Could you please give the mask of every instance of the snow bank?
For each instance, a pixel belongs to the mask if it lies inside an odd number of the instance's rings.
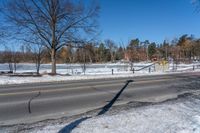
[[[96,117],[88,120],[80,124],[77,128],[73,130],[73,133],[123,133],[159,133],[163,132],[168,133],[174,132],[172,133],[199,133],[200,131],[200,102],[199,100],[195,100],[193,101],[188,101],[170,104],[167,104],[157,105],[139,108],[121,112],[120,114],[109,116]]]
[[[159,75],[163,73],[142,73],[134,74],[131,72],[127,72],[125,73],[120,73],[112,75],[113,74],[107,74],[89,75],[81,75],[65,76],[55,75],[57,76],[44,75],[41,77],[20,77],[0,76],[0,85],[11,84],[16,84],[29,83],[50,82],[54,82],[58,81],[59,82],[63,81],[78,80],[84,80],[91,79],[89,80],[95,79],[99,79],[116,78],[131,77],[135,76],[150,75]]]
[[[192,98],[190,99],[172,102],[168,102],[157,105],[153,105],[136,108],[131,109],[126,111],[121,111],[120,113],[113,115],[104,115],[88,119],[79,124],[71,133],[164,133],[200,133],[200,100]],[[32,133],[56,133],[64,127],[70,123],[66,123],[65,125],[56,124],[54,125],[50,125],[38,130],[38,129],[32,131]]]

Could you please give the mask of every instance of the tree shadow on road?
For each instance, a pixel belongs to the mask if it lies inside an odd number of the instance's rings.
[[[119,91],[109,103],[105,105],[97,115],[98,116],[104,114],[108,111],[109,111],[109,110],[119,97],[126,88],[130,82],[133,82],[133,80],[128,80],[121,90]],[[58,132],[59,133],[71,133],[71,131],[79,125],[79,124],[88,119],[92,117],[83,117],[85,118],[81,118],[74,121],[67,125]]]
[[[113,99],[107,104],[106,104],[98,114],[99,115],[101,115],[105,113],[109,110],[119,97],[128,85],[130,82],[133,82],[133,80],[128,80],[121,90],[117,93]]]

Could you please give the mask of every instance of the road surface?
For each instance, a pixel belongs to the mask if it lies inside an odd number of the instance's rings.
[[[9,125],[23,123],[28,123],[35,122],[47,119],[52,119],[59,118],[65,116],[70,116],[82,113],[91,110],[103,107],[104,106],[115,97],[118,92],[123,88],[127,80],[133,80],[125,89],[117,100],[114,105],[120,104],[124,104],[132,101],[151,102],[158,102],[177,97],[177,95],[193,91],[200,89],[200,75],[199,71],[194,73],[188,73],[163,75],[151,76],[144,76],[128,78],[108,79],[89,80],[75,81],[55,82],[47,83],[35,83],[15,85],[8,85],[0,86],[0,125]],[[27,105],[30,103],[30,106]]]

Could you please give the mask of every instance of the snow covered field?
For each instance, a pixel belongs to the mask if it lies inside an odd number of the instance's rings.
[[[42,63],[40,73],[44,76],[40,77],[19,77],[5,76],[1,75],[0,78],[0,85],[7,84],[17,84],[23,83],[44,82],[59,81],[74,80],[95,79],[109,78],[128,77],[136,76],[149,75],[165,74],[171,72],[173,69],[173,64],[170,64],[168,69],[165,71],[161,70],[163,69],[157,70],[155,72],[155,66],[150,66],[151,69],[147,68],[143,69],[139,71],[135,71],[135,74],[132,73],[130,64],[118,63],[109,63],[105,64],[86,64],[86,70],[84,74],[83,68],[83,64],[58,64],[57,67],[57,73],[62,74],[64,75],[60,76],[62,75],[51,76],[47,75],[51,70],[51,65],[49,64],[43,64]],[[33,64],[18,64],[16,73],[31,72],[35,72],[35,65]],[[179,64],[177,67],[176,71],[179,72],[191,70],[193,69],[193,64]],[[137,70],[149,65],[153,64],[152,63],[148,63],[142,62],[140,63],[134,63],[133,66],[135,70]],[[8,66],[8,64],[0,64],[0,71],[9,71]],[[196,71],[200,70],[200,69],[196,69]],[[112,69],[113,71],[113,76],[112,73]]]
[[[85,74],[88,75],[108,74],[112,74],[112,70],[113,68],[114,73],[126,72],[130,70],[130,66],[129,64],[119,63],[107,63],[105,64],[86,64],[86,69]],[[84,65],[82,64],[57,64],[57,73],[62,74],[79,75],[84,74],[83,69]],[[35,64],[18,64],[17,67],[17,73],[24,72],[34,72],[36,71]],[[51,71],[51,64],[42,64],[40,69],[40,73],[50,73]],[[9,69],[8,64],[0,64],[0,71],[9,71]],[[143,63],[141,64],[137,64],[136,67],[143,67],[149,64],[150,63]]]
[[[145,106],[134,108],[127,110],[123,110],[118,113],[102,115],[100,116],[94,116],[90,118],[79,123],[72,131],[72,133],[200,133],[200,96],[199,96],[188,97],[166,102],[159,104]],[[71,127],[69,126],[73,121],[68,123],[62,124],[55,124],[46,126],[42,128],[37,128],[31,131],[33,133],[56,133],[65,127]],[[70,131],[70,129],[65,129],[65,131]]]

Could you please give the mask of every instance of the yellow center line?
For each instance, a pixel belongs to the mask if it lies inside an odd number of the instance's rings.
[[[0,96],[4,96],[19,95],[27,94],[38,93],[40,91],[42,93],[46,92],[47,93],[54,92],[58,92],[70,90],[80,89],[87,88],[91,88],[91,86],[96,87],[107,87],[115,85],[121,85],[124,83],[115,83],[113,84],[99,85],[83,86],[71,88],[63,88],[57,89],[41,90],[28,91],[20,92],[16,92],[4,93],[0,94]],[[175,79],[169,78],[164,78],[166,79],[162,79],[158,80],[159,79],[154,80],[142,81],[137,81],[132,83],[133,85],[136,84],[146,83],[159,82],[172,80],[176,80]],[[186,79],[184,78],[175,78],[178,79]]]

